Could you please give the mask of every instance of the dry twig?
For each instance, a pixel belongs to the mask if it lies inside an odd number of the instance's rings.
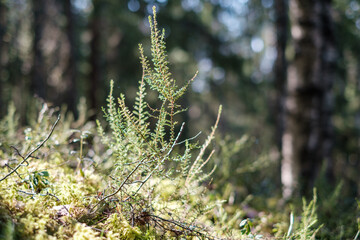
[[[4,180],[17,171],[24,163],[29,163],[27,162],[30,157],[32,157],[32,153],[33,154],[40,149],[51,136],[54,130],[60,119],[60,114],[59,114],[56,121],[55,122],[52,126],[50,131],[47,137],[35,148],[29,152],[26,156],[22,156],[16,148],[15,149],[16,151],[20,156],[23,160],[14,168],[6,175],[2,178],[1,177],[0,182]]]

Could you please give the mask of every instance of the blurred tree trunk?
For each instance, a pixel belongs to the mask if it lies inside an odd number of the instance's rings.
[[[288,0],[275,0],[275,9],[276,19],[275,23],[276,31],[276,47],[277,55],[274,66],[275,77],[276,99],[276,108],[275,113],[276,119],[276,135],[278,148],[281,149],[282,145],[282,137],[284,130],[284,116],[286,84],[287,72],[287,62],[285,53],[286,49],[288,34]]]
[[[46,0],[32,0],[33,15],[34,19],[33,28],[34,32],[33,45],[33,63],[32,76],[31,89],[33,93],[37,95],[41,98],[46,98],[46,89],[45,80],[46,82],[45,73],[45,62],[42,49],[42,45],[41,40],[43,36],[45,19],[44,7]]]
[[[64,93],[64,98],[69,110],[77,116],[76,110],[77,111],[76,107],[77,91],[76,85],[77,73],[77,63],[76,59],[77,53],[75,40],[74,21],[74,17],[71,0],[64,0],[64,12],[67,20],[66,27],[66,33],[68,41],[69,47],[68,61],[65,70],[65,78],[67,81],[67,87]]]
[[[331,154],[332,136],[331,120],[332,104],[332,84],[334,76],[333,64],[334,58],[334,43],[333,39],[334,35],[333,30],[329,25],[331,18],[331,2],[327,0],[291,0],[290,4],[291,26],[291,33],[293,40],[295,55],[293,60],[288,69],[286,108],[286,129],[283,136],[282,153],[283,153],[282,172],[283,194],[286,199],[299,193],[306,195],[311,191],[323,160],[330,159]]]
[[[90,29],[92,37],[90,44],[91,51],[90,56],[90,63],[91,67],[90,78],[90,88],[89,92],[90,98],[90,107],[93,109],[97,109],[98,107],[99,86],[101,78],[101,56],[100,41],[101,31],[100,27],[101,21],[101,14],[100,16],[101,8],[101,4],[102,4],[100,0],[93,0],[93,10],[92,15],[90,21]]]
[[[324,94],[322,98],[321,120],[323,145],[322,146],[323,155],[326,165],[326,176],[328,181],[333,184],[334,182],[334,169],[332,155],[332,151],[334,143],[334,134],[332,120],[332,116],[334,105],[334,98],[333,87],[337,74],[337,60],[340,55],[339,54],[338,47],[336,43],[335,30],[335,25],[332,16],[333,9],[332,8],[332,0],[322,0],[322,14],[321,12],[322,20],[322,35],[323,39],[322,52],[322,72],[321,76],[323,81]]]
[[[73,13],[71,7],[71,1],[67,0],[62,1],[52,0],[32,0],[34,21],[33,26],[34,31],[33,50],[34,61],[33,62],[31,90],[41,98],[54,104],[60,106],[65,103],[71,111],[76,112],[76,97],[77,95],[75,83],[76,77],[76,49],[75,45]],[[64,19],[67,21],[60,21],[57,19]]]
[[[7,12],[6,6],[4,2],[4,0],[0,0],[0,118],[1,120],[5,113],[5,108],[3,104],[4,99],[3,98],[3,83],[5,64],[5,50],[4,45],[5,39],[4,41],[4,36],[6,32]]]

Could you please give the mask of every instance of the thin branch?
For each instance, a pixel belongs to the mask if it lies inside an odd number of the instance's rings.
[[[178,143],[175,145],[180,145],[186,142],[187,141],[191,141],[195,139],[203,133],[201,131],[194,136],[185,140]]]
[[[23,179],[17,171],[15,171],[15,172],[20,179],[23,180]],[[13,170],[13,168],[11,168],[6,162],[5,167],[6,165],[9,169]]]
[[[24,158],[17,148],[14,146],[9,146],[14,149],[19,156],[23,159],[24,159]]]
[[[44,195],[39,194],[35,193],[32,193],[21,190],[16,190],[19,192],[29,195],[36,196],[34,195],[46,196]]]
[[[0,182],[4,180],[14,173],[31,157],[32,157],[32,153],[33,154],[40,149],[51,136],[54,130],[60,119],[60,114],[59,114],[56,121],[55,122],[51,128],[50,132],[46,138],[35,148],[31,151],[24,157],[21,155],[20,155],[23,159],[12,171],[2,178],[1,177]]]
[[[24,161],[24,157],[20,152],[15,146],[9,146],[15,150],[17,155],[19,155]],[[25,166],[28,166],[30,164],[26,161],[25,161],[27,165]]]

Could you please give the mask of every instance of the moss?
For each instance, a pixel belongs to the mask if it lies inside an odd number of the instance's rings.
[[[150,239],[145,237],[144,238],[142,231],[137,227],[132,227],[127,220],[126,221],[122,215],[118,213],[113,213],[115,214],[110,215],[106,222],[105,223],[105,229],[109,231],[110,232],[106,233],[107,239],[116,239],[133,240]]]
[[[77,223],[75,226],[74,230],[74,234],[72,238],[74,240],[99,240],[102,238],[98,236],[100,235],[100,234],[88,226],[84,225],[86,224]]]

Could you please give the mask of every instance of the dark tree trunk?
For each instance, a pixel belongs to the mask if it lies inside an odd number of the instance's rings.
[[[333,34],[324,34],[330,30],[325,19],[331,19],[331,11],[326,13],[329,10],[330,2],[323,0],[291,0],[290,12],[292,24],[291,31],[295,52],[294,58],[288,69],[287,86],[286,111],[286,129],[283,135],[282,154],[283,152],[282,172],[283,194],[285,198],[293,196],[298,193],[306,195],[310,193],[322,163],[325,158],[330,158],[332,135],[331,121],[332,103],[332,95],[331,91],[334,75],[334,71],[326,72],[334,60],[328,61],[324,57],[333,54],[333,50],[329,46],[327,38]]]
[[[321,76],[323,81],[324,94],[322,100],[321,119],[322,133],[321,133],[323,144],[322,149],[324,158],[326,165],[326,176],[330,183],[334,183],[333,165],[332,152],[334,137],[333,127],[331,119],[333,111],[333,84],[334,84],[337,72],[337,66],[336,62],[339,55],[336,42],[335,33],[335,28],[332,16],[332,11],[331,0],[322,0],[321,14],[322,20],[322,37],[323,41],[322,48],[322,72]]]
[[[33,31],[34,29],[33,48],[33,63],[32,76],[31,89],[33,93],[37,95],[41,98],[46,98],[46,85],[45,64],[45,60],[43,54],[41,40],[43,36],[44,25],[46,17],[45,16],[44,7],[46,0],[33,0],[32,3],[34,22]]]
[[[90,28],[92,36],[90,44],[91,51],[90,60],[91,69],[90,76],[90,88],[89,92],[90,100],[90,106],[93,110],[98,108],[98,102],[99,90],[98,90],[101,78],[101,63],[100,42],[101,30],[100,28],[101,18],[100,14],[101,10],[101,4],[99,0],[93,0],[93,9],[92,16],[90,22]]]
[[[276,20],[275,24],[276,30],[276,45],[277,57],[274,66],[275,77],[276,99],[276,110],[275,115],[276,119],[276,135],[278,148],[281,149],[282,145],[282,137],[284,130],[284,111],[286,86],[287,70],[287,62],[285,53],[287,44],[288,34],[288,0],[275,0],[275,8]]]
[[[76,58],[77,54],[75,37],[74,24],[74,16],[72,7],[71,0],[64,0],[64,12],[67,20],[66,29],[66,33],[69,45],[69,49],[68,60],[67,64],[65,68],[65,78],[67,81],[67,88],[64,94],[65,103],[67,104],[68,108],[71,112],[75,114],[75,117],[77,117],[76,108],[77,93],[76,89],[77,69],[77,63]]]

